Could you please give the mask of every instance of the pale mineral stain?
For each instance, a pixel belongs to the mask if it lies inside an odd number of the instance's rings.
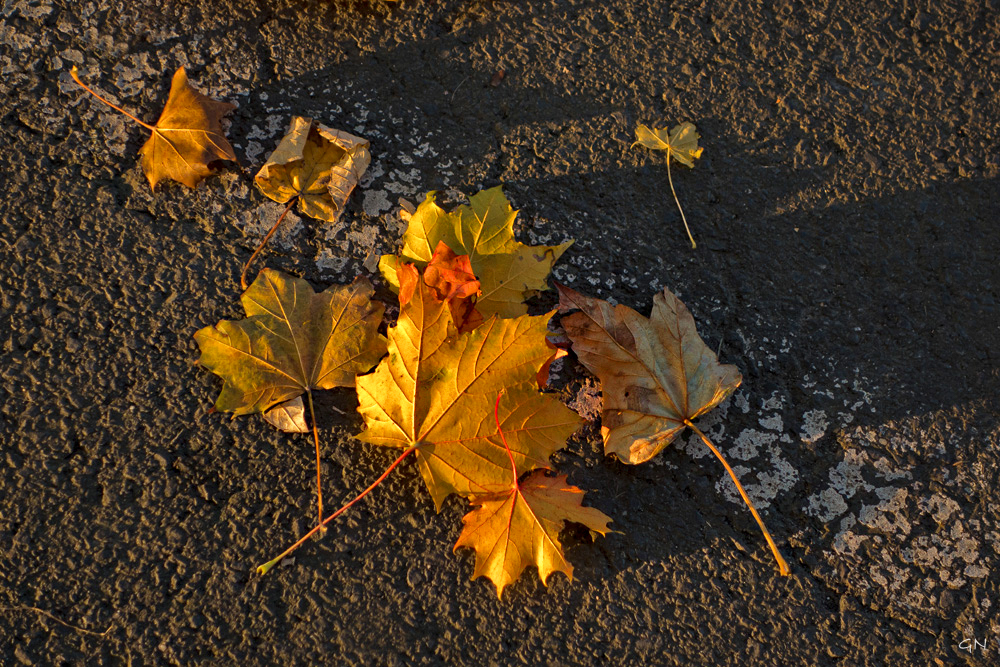
[[[818,409],[806,412],[803,416],[803,425],[801,431],[801,439],[807,443],[812,443],[817,441],[824,436],[829,425],[829,421],[825,411]]]

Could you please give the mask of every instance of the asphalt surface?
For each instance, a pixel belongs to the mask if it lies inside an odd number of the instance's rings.
[[[1000,660],[1000,390],[998,311],[1000,228],[1000,2],[640,2],[634,1],[245,3],[6,0],[0,6],[0,602],[0,665],[605,665],[989,665]],[[648,311],[654,291],[669,286],[691,307],[704,339],[745,376],[740,391],[702,423],[736,467],[794,570],[780,579],[751,517],[709,451],[688,436],[648,465],[630,467],[604,458],[592,420],[555,460],[620,532],[595,541],[575,530],[566,535],[576,579],[554,574],[546,590],[531,570],[498,601],[488,581],[471,581],[472,553],[450,553],[467,506],[455,498],[437,515],[414,468],[406,467],[287,564],[261,579],[253,571],[310,527],[315,500],[309,437],[281,435],[257,416],[235,419],[209,412],[220,383],[195,365],[197,328],[239,315],[239,270],[280,210],[249,182],[294,115],[306,115],[371,140],[373,165],[339,223],[291,217],[260,264],[300,274],[318,288],[366,274],[400,239],[397,199],[439,189],[452,201],[500,182],[521,212],[516,232],[526,243],[576,241],[556,267],[555,278],[579,290]],[[147,133],[81,91],[68,76],[75,63],[90,84],[150,122],[163,108],[172,71],[183,64],[200,91],[238,104],[228,131],[245,171],[231,165],[193,191],[171,183],[151,194],[136,155]],[[352,440],[360,425],[351,391],[333,391],[322,400],[326,502],[350,498],[377,476],[393,457]],[[696,122],[706,151],[694,169],[675,167],[673,177],[699,247],[691,251],[667,185],[664,155],[630,147],[636,123],[668,125]],[[554,371],[561,398],[592,416],[600,393],[572,358]],[[555,303],[550,291],[534,305],[539,311]]]

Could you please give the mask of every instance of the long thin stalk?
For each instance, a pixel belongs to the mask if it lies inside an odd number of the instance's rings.
[[[0,611],[27,612],[31,612],[39,614],[63,626],[84,634],[97,637],[104,638],[109,634],[113,626],[109,625],[108,629],[102,632],[93,631],[67,622],[47,611],[33,606],[20,605],[18,606],[0,606]]]
[[[307,395],[310,414],[310,421],[314,438],[316,458],[317,492],[318,508],[318,524],[322,526],[323,512],[322,486],[321,484],[321,459],[319,438],[314,409],[313,399],[311,390],[307,390]]]
[[[289,200],[288,204],[278,219],[260,243],[252,255],[245,265],[241,274],[240,282],[244,291],[248,288],[248,284],[246,280],[246,276],[250,266],[276,231],[287,214],[290,210],[297,199],[297,195]]]
[[[99,100],[108,106],[116,110],[151,131],[157,131],[155,127],[144,122],[106,99],[82,82],[78,75],[78,70],[75,65],[71,70],[71,75],[76,83]]]
[[[668,175],[668,179],[673,196],[682,217],[682,220],[692,245],[692,249],[696,249],[696,244],[688,225],[685,215],[675,191],[672,181],[670,166],[670,157],[668,153],[667,165]]]
[[[381,476],[359,495],[321,522],[278,556],[257,568],[257,573],[262,576],[311,537],[365,496],[385,480],[388,475],[411,453],[419,447],[418,443],[408,448],[387,468]]]
[[[703,441],[721,462],[731,477],[743,499],[757,522],[767,542],[778,565],[780,574],[787,577],[790,573],[790,568],[781,554],[757,511],[733,470],[720,452],[701,430],[688,419],[685,424],[701,437]]]

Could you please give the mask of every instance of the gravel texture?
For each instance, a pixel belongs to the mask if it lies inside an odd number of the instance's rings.
[[[989,665],[1000,661],[1000,311],[1000,138],[1000,2],[806,2],[581,0],[297,3],[3,0],[0,6],[0,190],[0,665],[691,665]],[[196,365],[194,330],[239,315],[239,269],[282,208],[256,191],[250,180],[294,116],[302,114],[371,139],[373,165],[337,224],[291,216],[260,263],[295,273],[322,287],[371,273],[379,254],[395,250],[402,225],[397,202],[435,189],[452,202],[500,182],[520,211],[516,232],[525,243],[576,241],[556,267],[555,278],[579,290],[648,312],[655,291],[668,286],[691,307],[704,339],[745,376],[741,390],[701,424],[728,455],[793,567],[793,576],[780,579],[751,517],[709,451],[688,436],[647,465],[631,467],[603,458],[595,420],[579,431],[555,462],[621,532],[595,541],[575,530],[566,537],[576,578],[553,575],[546,590],[531,570],[499,600],[486,580],[470,581],[472,552],[450,553],[467,505],[453,498],[438,515],[410,465],[266,578],[252,572],[311,526],[315,499],[311,440],[278,433],[260,418],[210,414],[219,381]],[[164,105],[171,72],[182,64],[199,90],[237,104],[228,132],[245,171],[230,165],[192,191],[168,182],[152,194],[136,158],[147,132],[82,92],[68,76],[73,64],[93,87],[150,122]],[[326,504],[333,506],[368,484],[393,458],[351,439],[361,426],[351,391],[332,391],[322,398]],[[631,145],[635,124],[669,125],[696,122],[706,151],[694,169],[676,166],[672,175],[699,247],[691,251],[667,184],[664,156]],[[594,419],[600,387],[570,359],[554,370],[561,398]],[[36,607],[104,637],[89,636],[24,607]],[[550,291],[534,305],[540,311],[555,303]]]

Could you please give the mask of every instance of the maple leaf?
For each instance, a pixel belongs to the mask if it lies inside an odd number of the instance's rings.
[[[478,507],[463,518],[464,527],[455,546],[473,548],[476,552],[476,564],[472,579],[485,575],[496,585],[498,597],[502,597],[504,588],[518,579],[524,569],[530,565],[537,566],[540,579],[547,585],[548,576],[557,571],[563,572],[572,580],[573,568],[564,555],[558,534],[566,522],[578,523],[605,536],[611,519],[597,509],[580,505],[585,492],[569,484],[565,475],[550,477],[543,471],[535,471],[507,490],[472,498],[470,502]]]
[[[199,330],[194,337],[201,350],[199,363],[223,379],[223,387],[215,405],[216,409],[239,415],[265,411],[311,390],[353,386],[356,375],[371,368],[385,352],[385,340],[377,331],[384,309],[383,304],[372,300],[373,290],[367,279],[360,278],[350,285],[338,285],[316,294],[307,281],[265,268],[241,298],[248,318],[239,321],[226,320]]]
[[[214,407],[218,410],[240,414],[264,412],[267,420],[282,430],[301,432],[305,427],[300,395],[307,394],[316,456],[318,521],[322,527],[323,511],[320,446],[311,391],[353,385],[357,374],[369,370],[386,351],[385,339],[377,332],[384,309],[382,304],[372,300],[373,288],[363,277],[348,285],[333,286],[317,295],[307,281],[266,268],[240,298],[248,318],[237,321],[225,320],[197,331],[194,338],[202,351],[198,362],[223,379],[223,387]]]
[[[185,69],[181,66],[174,74],[167,102],[155,126],[146,123],[113,104],[82,83],[75,65],[70,74],[79,85],[103,102],[151,131],[151,135],[140,150],[142,167],[153,190],[162,179],[169,178],[194,189],[201,180],[213,173],[208,164],[218,160],[238,161],[221,127],[221,118],[235,108],[233,104],[214,100],[198,92],[189,84]]]
[[[403,240],[403,247],[399,256],[386,255],[381,258],[379,267],[384,278],[394,289],[398,289],[397,271],[401,263],[412,263],[422,268],[430,262],[438,243],[443,242],[457,254],[469,256],[473,271],[480,281],[482,293],[475,306],[486,319],[494,314],[507,318],[526,314],[527,308],[523,302],[537,291],[547,289],[546,280],[554,263],[573,242],[569,241],[557,246],[528,246],[514,240],[513,223],[517,215],[504,195],[501,186],[473,194],[468,205],[463,205],[449,213],[436,204],[434,192],[429,193],[410,218]]]
[[[581,422],[578,416],[556,399],[537,390],[537,372],[553,353],[544,340],[551,314],[503,319],[492,317],[469,333],[459,334],[447,303],[438,298],[435,288],[428,286],[412,264],[398,266],[401,302],[399,319],[388,331],[388,353],[373,373],[357,378],[359,409],[367,429],[357,436],[362,441],[381,446],[405,449],[416,446],[417,464],[438,510],[449,493],[467,496],[505,490],[509,470],[508,455],[492,418],[491,398],[504,388],[508,398],[499,417],[518,468],[525,471],[549,466],[549,455],[562,447]]]
[[[255,177],[255,182],[263,193],[276,202],[285,203],[297,198],[299,213],[325,221],[334,221],[342,210],[349,196],[369,166],[371,158],[368,141],[345,132],[333,129],[304,117],[293,117],[287,133]]]
[[[476,299],[481,293],[480,284],[473,273],[468,255],[457,255],[442,241],[438,245],[431,260],[424,271],[423,282],[433,289],[438,299],[447,303],[458,332],[463,333],[473,330],[483,323],[484,319],[476,308]],[[400,303],[403,304],[411,298],[413,292],[406,294],[400,293]]]
[[[667,150],[669,158],[673,158],[689,167],[694,168],[694,159],[700,158],[704,148],[697,146],[700,138],[693,123],[685,122],[674,127],[668,134],[666,128],[652,129],[640,123],[636,129],[636,142],[632,145],[639,144],[654,150]]]
[[[700,158],[703,149],[697,146],[700,136],[692,123],[686,122],[674,127],[668,134],[665,128],[653,129],[641,124],[636,127],[636,141],[632,146],[639,144],[654,150],[666,150],[668,154],[667,161],[668,181],[687,233],[692,244],[692,248],[696,248],[696,244],[690,231],[682,208],[673,185],[670,164],[671,158],[675,159],[689,167],[694,168],[694,159]]]
[[[719,364],[716,355],[698,336],[693,318],[682,302],[667,289],[654,297],[653,311],[649,319],[624,305],[612,306],[605,301],[585,296],[563,285],[557,285],[560,295],[560,309],[581,311],[562,318],[561,323],[580,362],[602,381],[604,400],[602,431],[606,454],[613,454],[626,463],[636,464],[649,460],[677,437],[690,421],[706,413],[732,393],[740,384],[741,376],[735,366]]]
[[[656,295],[650,319],[623,305],[612,306],[605,301],[584,296],[563,285],[557,285],[560,295],[560,309],[581,311],[562,318],[561,323],[581,363],[601,380],[604,401],[601,430],[606,452],[628,463],[636,464],[649,460],[671,442],[686,428],[691,428],[722,463],[767,540],[782,575],[788,575],[790,570],[735,473],[722,454],[693,421],[719,404],[738,387],[742,379],[735,366],[720,364],[715,353],[698,336],[692,315],[683,303],[667,289]]]

